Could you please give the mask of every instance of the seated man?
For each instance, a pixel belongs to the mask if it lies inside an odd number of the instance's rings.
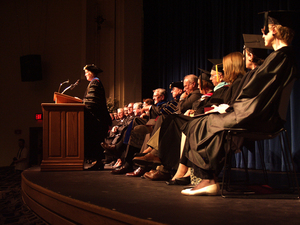
[[[107,138],[105,138],[105,141],[101,143],[101,146],[105,149],[111,149],[115,147],[110,145],[114,145],[117,143],[120,136],[125,127],[124,126],[124,122],[126,118],[124,112],[124,108],[119,108],[117,111],[119,120],[117,122],[112,128],[109,133]]]
[[[118,167],[121,166],[122,158],[124,158],[125,150],[126,150],[126,146],[123,142],[128,128],[129,130],[132,124],[132,119],[140,117],[143,104],[140,102],[136,102],[138,103],[129,103],[128,108],[128,117],[124,119],[123,123],[121,125],[118,129],[123,131],[118,135],[117,140],[118,141],[112,141],[111,144],[106,144],[109,142],[103,143],[102,142],[102,146],[105,150],[106,158],[106,163],[108,163],[117,159],[117,161],[114,167]]]
[[[139,152],[144,140],[147,133],[151,133],[149,132],[153,129],[149,129],[151,126],[146,126],[147,119],[142,118],[136,118],[132,123],[132,128],[130,134],[128,134],[129,138],[126,153],[125,159],[126,163],[124,161],[124,166],[123,166],[112,171],[113,174],[124,174],[133,170],[133,166],[132,159],[135,153]],[[177,110],[177,102],[173,101],[166,103],[165,101],[166,97],[166,93],[165,89],[160,88],[153,91],[153,99],[155,104],[151,106],[145,107],[142,110],[142,117],[147,116],[146,111],[149,110],[150,119],[153,119],[154,123],[156,117],[164,113],[171,113]],[[178,84],[174,84],[172,93],[174,98],[174,100],[178,101],[178,96],[180,96],[182,92],[183,87],[182,82],[178,82]],[[175,90],[175,88],[181,89],[181,91]]]
[[[151,137],[161,126],[161,125],[165,119],[166,116],[175,112],[176,114],[180,114],[186,111],[187,109],[192,108],[192,104],[201,97],[201,94],[198,88],[197,82],[198,78],[198,77],[192,74],[189,74],[184,77],[183,87],[181,86],[184,90],[185,91],[181,94],[177,92],[176,93],[176,88],[179,88],[174,85],[174,83],[170,85],[170,88],[172,88],[172,92],[173,96],[175,102],[178,103],[176,111],[166,114],[168,113],[162,113],[164,114],[158,117],[153,130],[151,134]],[[147,170],[147,169],[143,168],[145,169],[138,168],[133,174],[134,174],[134,176],[138,176],[143,175],[141,174]],[[144,152],[144,149],[142,147],[141,152]],[[125,175],[131,176],[132,174],[127,174]],[[179,101],[178,98],[179,94],[180,96]],[[145,142],[149,139],[147,139],[143,141]]]
[[[134,158],[134,162],[138,164],[148,164],[154,163],[159,164],[163,163],[164,167],[159,167],[159,170],[153,170],[145,174],[145,177],[154,180],[167,180],[170,176],[170,170],[177,168],[180,158],[181,126],[185,123],[193,119],[192,117],[188,117],[183,115],[170,115],[162,124],[161,129],[158,134],[149,141],[148,144],[150,146],[151,152],[144,156]],[[214,66],[211,72],[211,82],[215,85],[214,94],[209,97],[208,92],[210,92],[212,85],[208,85],[207,80],[207,75],[202,75],[202,79],[198,81],[200,92],[207,98],[201,98],[202,102],[195,102],[192,114],[190,109],[187,111],[187,115],[192,115],[197,112],[204,113],[204,107],[208,106],[208,107],[214,104],[216,105],[222,103],[227,102],[228,96],[225,94],[228,90],[228,83],[223,81],[224,78],[222,73],[220,73],[222,68],[219,64],[218,75]],[[240,82],[235,82],[234,88]],[[237,80],[240,81],[241,77]],[[228,78],[225,79],[228,81]]]

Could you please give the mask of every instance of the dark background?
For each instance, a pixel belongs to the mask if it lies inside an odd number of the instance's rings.
[[[294,0],[282,0],[262,1],[218,0],[205,1],[197,0],[144,0],[144,28],[143,85],[143,97],[152,97],[152,90],[159,87],[168,88],[169,84],[174,81],[182,80],[185,75],[192,74],[199,75],[199,67],[210,71],[212,64],[207,60],[214,58],[220,59],[231,52],[238,51],[242,52],[243,44],[242,33],[251,34],[261,34],[261,29],[263,26],[263,15],[257,13],[270,10],[291,10],[300,9],[299,2]],[[293,41],[298,44],[299,39]]]
[[[144,28],[143,71],[142,81],[143,83],[143,98],[147,98],[152,96],[152,90],[160,87],[168,89],[171,82],[182,80],[185,75],[192,74],[199,76],[199,68],[205,69],[210,71],[212,64],[207,60],[212,58],[220,59],[231,52],[238,51],[242,52],[243,44],[243,33],[248,34],[261,34],[261,29],[263,26],[263,15],[257,13],[272,10],[300,10],[299,1],[293,0],[270,0],[266,1],[260,0],[249,1],[229,0],[213,0],[209,1],[191,0],[186,1],[182,0],[144,0]],[[300,135],[299,127],[300,123],[299,119],[300,111],[299,105],[300,91],[300,83],[297,81],[292,92],[290,106],[287,118],[286,126],[290,135],[295,162],[300,166],[299,153],[300,155],[300,145],[298,139]],[[265,159],[268,169],[273,170],[285,170],[280,151],[280,144],[278,140],[265,141]],[[248,165],[251,168],[260,168],[259,158],[247,151],[249,160]],[[293,45],[299,53],[299,35],[294,38]],[[243,163],[237,160],[238,165],[243,166]],[[299,57],[297,60],[299,65]]]

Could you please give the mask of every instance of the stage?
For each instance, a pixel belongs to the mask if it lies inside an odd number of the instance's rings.
[[[293,199],[258,199],[224,198],[220,196],[184,196],[180,192],[185,186],[168,185],[163,181],[152,181],[138,177],[127,177],[123,175],[112,175],[109,168],[102,171],[75,171],[53,172],[41,172],[39,166],[25,170],[22,174],[22,194],[24,202],[39,216],[51,224],[222,224],[299,224],[300,218],[300,201]],[[283,176],[275,173],[271,175],[276,182],[282,182],[276,176]]]

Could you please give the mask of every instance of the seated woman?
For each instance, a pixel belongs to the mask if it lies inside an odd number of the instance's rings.
[[[187,136],[187,140],[185,143],[185,155],[192,164],[196,176],[202,178],[201,182],[193,188],[182,190],[181,194],[188,195],[216,195],[220,188],[216,179],[223,167],[225,151],[224,148],[226,140],[224,138],[226,128],[244,128],[251,131],[270,132],[274,132],[283,126],[284,122],[278,113],[278,109],[282,91],[296,76],[296,64],[293,49],[289,46],[294,36],[294,32],[288,20],[293,14],[290,12],[266,12],[265,26],[262,30],[264,41],[266,46],[271,46],[275,50],[266,59],[262,65],[258,68],[248,81],[242,88],[238,96],[226,113],[220,114],[210,114],[194,120],[189,124],[184,131]]]
[[[162,124],[159,135],[159,143],[157,146],[153,146],[150,142],[149,145],[158,151],[158,154],[153,151],[148,154],[159,155],[155,158],[150,155],[142,157],[137,157],[133,159],[137,164],[141,164],[145,162],[149,162],[149,159],[154,159],[156,163],[159,159],[164,166],[164,170],[160,169],[159,171],[151,171],[143,176],[152,180],[161,180],[160,177],[165,179],[168,177],[165,174],[170,172],[170,170],[177,167],[179,163],[180,156],[180,152],[181,132],[180,127],[185,123],[194,119],[188,116],[180,115],[171,115],[173,116],[168,116]],[[216,71],[220,72],[220,68],[212,70],[211,75],[212,73],[211,79],[214,84],[218,87],[223,87],[216,90],[209,100],[204,105],[199,107],[203,110],[199,110],[202,114],[205,106],[211,106],[213,102],[215,104],[228,103],[231,99],[231,95],[238,86],[240,81],[245,73],[243,63],[243,58],[242,54],[238,52],[234,52],[224,57],[224,62],[223,66],[233,68],[231,73],[224,73],[224,79],[222,75],[221,77]],[[231,85],[221,86],[225,84],[229,84]],[[219,75],[221,79],[217,79]]]
[[[195,112],[195,117],[190,121],[185,124],[189,124],[193,120],[197,120],[197,115],[199,114],[203,115],[205,108],[210,107],[214,105],[220,105],[221,103],[228,104],[232,101],[233,96],[237,89],[245,73],[244,69],[243,56],[240,52],[233,52],[223,58],[223,62],[224,80],[225,81],[230,84],[228,89],[227,87],[224,92],[220,92],[216,91],[214,93],[206,104],[198,108]],[[188,170],[187,166],[183,171],[183,165],[179,164],[178,171],[168,183],[169,184],[177,184],[180,182],[176,182],[176,179],[179,179],[184,176],[187,177],[189,176],[189,173],[185,174]],[[166,151],[168,143],[162,139],[160,144],[161,154]],[[215,78],[216,77],[212,76],[213,83],[215,83]],[[215,99],[222,99],[222,102],[214,100]],[[180,160],[181,159],[177,158],[177,165]],[[168,136],[165,133],[164,136]],[[165,165],[168,166],[168,164]]]
[[[264,59],[268,56],[267,49],[271,49],[269,47],[265,47],[264,42],[264,41],[261,35],[245,34],[243,35],[244,39],[244,48],[243,53],[246,69],[249,69],[249,72],[244,76],[243,77],[239,84],[239,85],[232,96],[231,100],[228,105],[229,105],[236,99],[242,88],[249,80],[256,71],[260,65],[264,62]],[[180,178],[185,177],[191,176],[190,175],[190,171],[188,167],[188,161],[184,153],[176,173],[173,178],[173,182],[171,182],[172,184],[177,183],[174,181],[181,180],[185,180]],[[249,148],[249,144],[248,142],[248,146]]]

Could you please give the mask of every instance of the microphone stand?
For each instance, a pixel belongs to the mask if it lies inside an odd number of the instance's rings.
[[[71,88],[71,87],[75,85],[73,84],[71,84],[71,85],[64,89],[62,93],[60,94],[64,94],[64,92]]]
[[[64,90],[61,94],[62,94],[69,89],[73,90],[73,88],[74,88],[79,84],[80,80],[79,78],[74,84],[72,84],[65,89]]]
[[[60,84],[58,89],[58,93],[59,93],[62,85],[66,83],[69,83],[69,79],[65,81]]]

